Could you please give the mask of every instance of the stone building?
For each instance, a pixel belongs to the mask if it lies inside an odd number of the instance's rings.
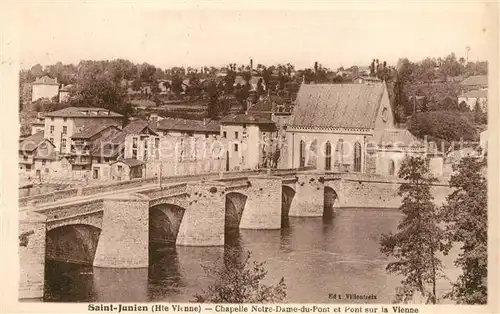
[[[458,98],[458,102],[459,106],[463,101],[465,103],[470,110],[475,110],[476,104],[476,102],[479,106],[479,107],[482,112],[487,112],[488,94],[488,90],[486,89],[482,89],[478,90],[473,90],[460,95]]]
[[[125,150],[124,157],[145,162],[145,176],[155,176],[161,173],[165,176],[194,174],[220,171],[224,161],[224,156],[221,152],[224,147],[219,137],[220,129],[218,121],[204,120],[192,120],[169,118],[165,118],[157,122],[156,128],[145,121],[135,121],[125,127]]]
[[[355,172],[388,175],[397,175],[400,163],[406,154],[425,154],[425,146],[407,130],[395,129],[392,111],[385,83],[372,84],[302,84],[297,97],[289,125],[286,130],[288,167],[292,168],[308,166],[317,169],[344,172]]]
[[[221,136],[227,141],[226,154],[226,171],[235,170],[254,169],[271,166],[273,155],[276,151],[277,145],[278,132],[275,122],[269,119],[253,114],[232,114],[222,118],[220,128]]]
[[[34,83],[33,81],[32,88],[32,100],[33,102],[40,99],[51,99],[55,96],[58,96],[59,90],[59,83],[57,82],[57,78],[53,79],[47,76],[45,76],[36,79]]]
[[[50,140],[55,146],[57,150],[64,154],[69,154],[71,150],[71,146],[70,145],[73,134],[85,129],[83,128],[90,129],[96,127],[100,128],[113,125],[121,129],[122,127],[124,117],[120,114],[101,108],[74,107],[67,108],[47,113],[44,120],[44,134],[45,138]]]
[[[111,164],[111,180],[123,181],[144,177],[144,162],[136,159],[119,159]]]
[[[44,138],[43,131],[39,131],[23,140],[23,141],[19,143],[19,173],[21,176],[35,178],[44,178],[49,177],[52,170],[52,164],[57,158],[57,153],[53,144]]]

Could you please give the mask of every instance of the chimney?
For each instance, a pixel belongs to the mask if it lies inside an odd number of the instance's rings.
[[[250,62],[250,73],[252,73],[253,69],[253,60],[251,57]]]

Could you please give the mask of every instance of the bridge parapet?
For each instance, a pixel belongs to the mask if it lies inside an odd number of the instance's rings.
[[[186,192],[180,192],[171,194],[167,195],[161,196],[155,198],[151,198],[149,201],[149,206],[152,207],[162,204],[172,204],[180,207],[187,208],[188,203],[187,200],[189,196],[190,195]]]
[[[67,217],[72,217],[76,215],[80,215],[85,213],[98,211],[103,209],[103,199],[95,199],[93,200],[87,200],[60,205],[55,205],[51,206],[49,205],[39,208],[34,209],[35,212],[43,214],[46,216],[48,221],[65,219]]]

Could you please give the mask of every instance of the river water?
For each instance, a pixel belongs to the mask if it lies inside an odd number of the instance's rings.
[[[287,287],[287,295],[286,302],[343,303],[392,303],[400,278],[386,273],[385,268],[389,260],[379,251],[379,241],[381,234],[395,231],[401,216],[395,209],[350,209],[338,209],[333,218],[326,220],[322,218],[289,218],[288,225],[280,230],[244,230],[234,231],[226,235],[226,249],[236,249],[242,252],[252,251],[252,259],[266,262],[265,267],[268,272],[265,283],[274,285],[284,276]],[[46,268],[45,302],[188,302],[194,300],[193,296],[209,285],[210,281],[201,265],[222,264],[224,251],[223,247],[172,247],[150,251],[150,269],[112,269],[87,267],[47,261]],[[352,293],[376,296],[376,300],[365,301],[329,299],[329,294],[344,294]],[[445,281],[437,289],[445,289]]]

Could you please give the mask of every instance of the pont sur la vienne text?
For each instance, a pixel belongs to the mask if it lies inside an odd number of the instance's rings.
[[[97,312],[161,312],[184,312],[199,313],[203,310],[205,312],[227,313],[231,314],[255,312],[262,313],[418,313],[418,309],[395,306],[391,308],[380,308],[376,306],[340,306],[326,305],[322,306],[314,305],[291,306],[283,305],[199,305],[152,304],[148,305],[128,304],[88,304],[88,311]]]

